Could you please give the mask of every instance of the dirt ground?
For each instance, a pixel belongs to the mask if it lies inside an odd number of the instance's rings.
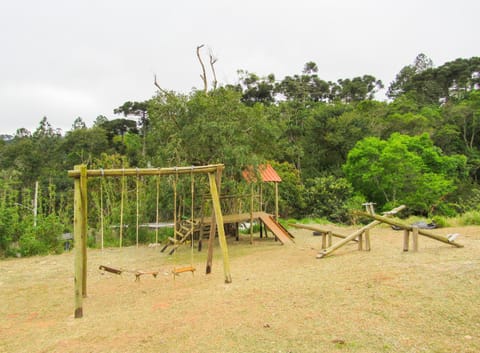
[[[190,265],[190,250],[186,247],[180,249],[177,255],[169,256],[149,247],[97,250],[88,250],[88,297],[83,301],[84,318],[74,320],[73,252],[57,255],[0,261],[0,352],[331,352],[480,352],[480,227],[448,228],[435,230],[437,234],[462,233],[458,240],[465,248],[456,248],[420,236],[418,253],[402,251],[402,232],[394,231],[383,225],[371,232],[372,251],[357,251],[357,245],[353,243],[322,259],[315,258],[322,240],[307,230],[291,229],[297,240],[294,246],[283,246],[269,238],[258,239],[250,246],[247,235],[238,242],[228,238],[233,283],[225,284],[221,254],[217,246],[212,275],[204,275],[206,252],[194,252],[195,275],[185,273],[173,280],[171,272],[174,266]],[[132,273],[117,275],[98,271],[99,264],[126,269],[157,270],[159,277],[144,276],[137,283]],[[343,228],[329,227],[346,234],[359,227]]]

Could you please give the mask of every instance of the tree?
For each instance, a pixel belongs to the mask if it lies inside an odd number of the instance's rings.
[[[74,122],[72,126],[72,130],[85,129],[86,129],[86,125],[82,118],[81,117],[77,117]]]
[[[407,94],[422,105],[438,105],[443,104],[451,99],[456,100],[462,99],[470,91],[478,90],[480,81],[480,57],[473,57],[469,59],[458,59],[448,62],[437,68],[433,68],[427,63],[418,64],[402,69],[401,73],[397,76],[397,80],[392,83],[387,93],[390,98],[396,98],[403,94]]]
[[[326,102],[332,100],[332,95],[331,82],[327,82],[321,79],[318,75],[318,66],[313,62],[307,62],[304,66],[303,73],[300,75],[287,76],[275,86],[275,91],[290,101],[294,101],[305,102],[309,101],[314,102]]]
[[[79,164],[89,164],[98,156],[109,149],[109,145],[106,132],[103,128],[97,127],[93,127],[89,129],[87,128],[73,129],[68,132],[63,140],[60,148],[65,155],[64,162],[64,169],[73,169],[74,165]]]
[[[148,128],[149,123],[148,116],[148,107],[149,101],[139,102],[135,102],[127,101],[121,106],[113,110],[115,114],[122,114],[126,117],[131,116],[135,116],[139,118],[139,125],[143,143],[142,144],[142,156],[145,157],[146,149],[146,136]]]
[[[214,163],[224,163],[227,167],[226,175],[237,176],[243,166],[253,164],[272,153],[273,147],[277,140],[277,131],[270,124],[266,117],[265,108],[261,105],[247,106],[241,102],[241,93],[233,89],[225,88],[219,88],[207,96],[200,92],[195,92],[190,96],[161,96],[152,102],[149,113],[152,123],[148,138],[150,142],[155,140],[155,151],[148,152],[157,157],[157,165],[200,165]]]
[[[414,76],[428,69],[433,68],[433,64],[432,60],[422,53],[419,53],[415,59],[413,64],[403,67],[399,73],[397,74],[395,79],[388,88],[386,95],[390,98],[394,99],[400,96],[406,92],[407,87]]]
[[[261,103],[267,105],[271,104],[275,102],[275,76],[271,74],[265,77],[260,77],[253,73],[247,72],[249,71],[238,70],[239,80],[240,81],[239,86],[243,93],[242,97],[242,101],[246,104],[251,106],[256,103]]]
[[[348,155],[347,161],[343,167],[346,176],[356,190],[361,192],[370,201],[375,202],[381,207],[390,208],[399,204],[406,204],[412,212],[426,215],[432,209],[444,201],[456,188],[460,179],[465,176],[466,168],[466,158],[462,156],[444,156],[438,148],[434,146],[427,134],[412,137],[395,133],[387,141],[372,137],[366,138],[358,142]]]
[[[381,80],[377,80],[374,76],[370,75],[365,75],[361,77],[355,77],[352,79],[342,79],[338,80],[338,84],[340,87],[340,91],[337,96],[345,103],[358,102],[366,100],[372,100],[376,92],[380,89],[384,87]]]

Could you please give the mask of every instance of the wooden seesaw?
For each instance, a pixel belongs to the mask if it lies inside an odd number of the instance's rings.
[[[365,250],[370,251],[370,229],[382,223],[390,224],[404,230],[404,239],[403,250],[408,252],[409,246],[409,239],[410,231],[412,234],[413,248],[414,252],[418,250],[418,234],[459,248],[464,246],[454,241],[458,234],[452,234],[448,236],[441,236],[417,227],[406,224],[398,220],[391,219],[390,217],[407,207],[403,205],[386,212],[381,216],[374,213],[372,205],[368,203],[367,212],[355,212],[359,215],[374,219],[371,223],[354,232],[349,235],[344,235],[328,230],[314,226],[298,224],[289,224],[293,227],[307,229],[319,232],[322,237],[322,248],[316,257],[320,259],[328,255],[352,241],[358,241],[358,250],[363,250],[363,239],[365,239]],[[332,244],[332,235],[343,239],[338,242]]]
[[[410,232],[412,232],[413,248],[414,252],[418,250],[418,235],[422,235],[431,239],[439,241],[455,247],[460,248],[464,247],[463,245],[456,242],[455,240],[459,234],[453,234],[446,236],[438,235],[424,229],[419,228],[405,223],[398,220],[391,219],[384,216],[377,215],[364,212],[357,212],[357,214],[367,217],[372,218],[380,222],[395,226],[404,230],[404,246],[403,250],[408,252],[409,248],[409,238]]]

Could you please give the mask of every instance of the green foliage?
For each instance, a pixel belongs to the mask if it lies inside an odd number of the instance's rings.
[[[0,142],[0,256],[39,254],[58,251],[61,246],[56,237],[64,231],[72,231],[73,203],[73,183],[66,171],[83,162],[90,168],[164,167],[224,163],[226,168],[222,176],[222,194],[247,195],[251,187],[242,181],[241,172],[244,167],[270,163],[282,177],[279,205],[281,216],[302,218],[308,215],[340,222],[357,222],[349,214],[366,200],[376,202],[379,210],[406,203],[411,214],[442,217],[478,211],[480,170],[480,58],[457,59],[435,68],[427,56],[419,54],[412,65],[404,66],[388,89],[390,102],[374,101],[374,94],[383,84],[370,74],[328,82],[320,77],[317,63],[307,62],[300,73],[277,79],[274,74],[265,76],[243,71],[238,84],[216,88],[209,92],[194,90],[188,95],[162,90],[151,99],[141,102],[127,101],[113,111],[125,117],[111,120],[99,115],[93,126],[89,128],[80,116],[75,119],[70,130],[64,134],[50,125],[45,116],[33,133],[21,127],[12,138],[6,136]],[[121,197],[123,188],[120,178],[89,178],[89,243],[96,247],[102,218],[106,244],[117,245]],[[139,223],[155,222],[157,203],[157,179],[139,178]],[[124,201],[124,244],[136,242],[136,178],[126,178]],[[173,219],[173,177],[160,179],[159,221]],[[192,203],[197,215],[201,208],[201,196],[191,201],[189,178],[178,178],[178,203],[183,209],[183,216],[188,217]],[[270,213],[274,210],[274,188],[267,184],[264,188],[264,203]],[[208,194],[207,177],[198,177],[195,186],[196,195]],[[37,226],[34,228],[33,203],[35,182],[39,182]],[[140,241],[153,242],[154,232],[140,229]],[[235,210],[236,205],[226,201],[221,204],[226,213]]]
[[[324,217],[333,222],[343,223],[349,221],[349,212],[353,205],[354,190],[351,184],[345,178],[337,178],[333,176],[319,177],[307,181],[306,186],[306,198],[307,209],[311,212],[311,216],[318,217]],[[361,208],[361,203],[354,208]]]
[[[464,213],[460,218],[460,225],[464,226],[471,225],[480,225],[480,211],[471,211]]]
[[[430,210],[456,189],[458,181],[464,175],[466,159],[462,156],[444,156],[439,149],[435,147],[427,134],[412,137],[395,133],[386,141],[375,138],[367,138],[359,142],[350,152],[346,163],[343,168],[347,178],[357,190],[363,193],[369,201],[376,202],[380,207],[390,208],[400,204],[406,204],[412,211],[428,214]]]
[[[297,169],[291,164],[286,162],[280,163],[273,161],[269,162],[279,175],[282,180],[279,187],[279,205],[281,217],[285,218],[290,217],[295,217],[302,214],[302,210],[305,208],[304,197],[304,187]]]

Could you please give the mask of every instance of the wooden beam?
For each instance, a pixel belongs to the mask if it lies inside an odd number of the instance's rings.
[[[340,238],[345,239],[347,236],[330,230],[316,226],[312,225],[296,224],[294,224],[290,223],[289,226],[296,228],[310,230],[321,233],[325,233],[331,232],[332,236]],[[358,242],[356,241],[359,241],[354,239],[353,241]]]
[[[158,168],[138,168],[116,169],[107,169],[87,170],[87,177],[97,177],[102,176],[119,177],[124,175],[127,176],[145,176],[187,174],[198,174],[215,173],[219,169],[224,170],[224,164],[216,164],[214,165],[198,166],[180,167]],[[68,177],[79,178],[80,176],[80,171],[75,169],[68,171]]]
[[[220,172],[218,170],[217,173],[210,173],[208,174],[210,186],[210,190],[212,197],[212,202],[216,221],[220,247],[221,247],[223,260],[224,269],[225,283],[231,283],[232,281],[230,270],[228,250],[225,234],[223,218],[220,204],[218,187],[216,179],[216,175]]]

